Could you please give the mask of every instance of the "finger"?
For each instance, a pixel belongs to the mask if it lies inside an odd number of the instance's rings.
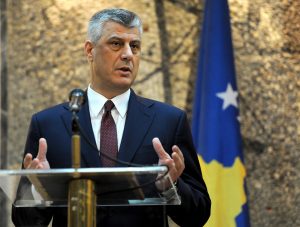
[[[184,168],[184,158],[183,154],[179,148],[179,147],[175,145],[175,147],[174,145],[172,149],[173,151],[172,156],[173,160],[175,157],[176,161],[176,163],[177,165],[180,161],[180,166],[183,166],[183,170]]]
[[[180,176],[185,167],[184,160],[178,153],[173,152],[172,155],[173,160],[174,160],[176,171],[177,171]]]
[[[172,151],[176,153],[184,160],[184,158],[183,154],[180,149],[177,145],[175,145],[172,147]]]
[[[175,166],[174,160],[170,158],[171,159],[162,159],[159,163],[159,165],[164,165],[168,167],[169,171],[171,171]]]
[[[46,161],[47,145],[46,139],[42,138],[40,138],[39,143],[39,148],[38,153],[36,158],[41,161]]]
[[[153,138],[152,142],[153,144],[153,146],[160,160],[161,159],[170,159],[170,155],[166,152],[165,151],[159,139],[157,138]]]
[[[36,158],[32,160],[30,167],[30,169],[38,169],[39,163],[40,165],[40,160]]]
[[[172,158],[177,166],[178,162],[179,164],[184,162],[183,161],[183,160],[181,156],[177,153],[173,152],[172,154]]]
[[[32,155],[29,153],[27,153],[24,159],[23,164],[25,169],[29,168],[32,161]]]

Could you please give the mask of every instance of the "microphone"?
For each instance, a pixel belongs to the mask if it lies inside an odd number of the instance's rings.
[[[85,94],[83,90],[76,88],[71,91],[69,95],[69,110],[72,112],[78,112],[81,108],[81,107],[85,102]]]

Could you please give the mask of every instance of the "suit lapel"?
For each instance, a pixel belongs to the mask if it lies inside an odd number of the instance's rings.
[[[140,146],[153,120],[154,114],[149,107],[153,102],[147,103],[143,102],[139,97],[135,95],[135,94],[131,89],[131,94],[130,99],[128,104],[128,108],[125,126],[118,156],[118,159],[123,160],[121,161],[131,162],[136,152]]]
[[[82,167],[99,167],[100,165],[98,150],[93,147],[97,147],[96,144],[92,128],[90,116],[89,112],[88,101],[85,101],[87,102],[83,105],[81,110],[77,113],[82,131],[81,135],[81,163]],[[72,113],[68,112],[62,115],[62,116],[65,126],[69,133],[71,137],[72,135],[71,122],[71,114]],[[93,144],[93,146],[91,145],[85,140],[84,135],[86,136],[89,141]],[[68,108],[67,105],[66,108]]]

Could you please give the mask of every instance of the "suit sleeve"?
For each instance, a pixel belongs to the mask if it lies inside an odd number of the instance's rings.
[[[48,226],[49,223],[52,217],[51,208],[45,208],[23,207],[16,207],[13,203],[12,208],[12,220],[15,226]],[[39,134],[39,129],[37,120],[34,114],[31,120],[30,126],[24,151],[24,157],[26,153],[31,153],[35,158],[38,151],[38,147],[39,139],[43,136]],[[22,177],[19,184],[16,197],[16,202],[21,199],[26,199],[31,200],[33,199],[31,191],[31,184],[26,177]],[[22,163],[22,170],[24,167]]]
[[[183,113],[179,119],[178,126],[176,132],[175,144],[178,145],[184,155],[185,167],[183,174],[180,177],[177,182],[178,193],[181,198],[181,206],[173,206],[167,207],[168,214],[178,225],[183,226],[195,227],[202,226],[206,223],[210,215],[210,211],[211,203],[207,189],[204,181],[202,175],[199,163],[198,158],[193,142],[190,127],[187,120],[185,112]]]

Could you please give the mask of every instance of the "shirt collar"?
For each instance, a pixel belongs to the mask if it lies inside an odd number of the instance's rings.
[[[91,117],[95,117],[99,115],[100,111],[102,110],[105,103],[108,99],[99,93],[93,90],[89,84],[87,91],[87,93],[89,105]],[[124,118],[127,112],[130,95],[131,92],[129,88],[127,91],[111,99],[113,102],[119,114],[122,118]]]

